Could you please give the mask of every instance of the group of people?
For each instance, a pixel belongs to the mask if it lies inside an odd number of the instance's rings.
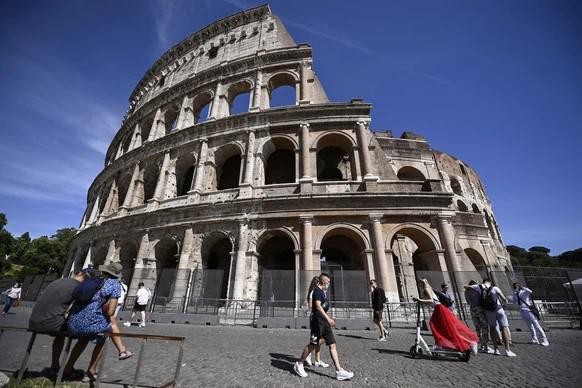
[[[91,267],[83,269],[75,274],[73,278],[64,278],[56,280],[49,285],[34,305],[29,321],[29,330],[53,336],[51,367],[44,371],[49,375],[56,375],[60,367],[59,359],[64,345],[66,334],[77,340],[64,367],[64,378],[70,380],[94,381],[97,377],[97,367],[102,357],[106,338],[104,334],[113,333],[110,337],[118,352],[118,360],[125,360],[133,356],[133,352],[127,349],[121,336],[116,336],[120,331],[117,320],[117,316],[124,302],[128,288],[121,278],[122,265],[117,262],[99,266],[98,271]],[[74,364],[90,342],[95,344],[87,370],[75,370]],[[142,314],[142,323],[146,318]]]
[[[483,279],[482,285],[473,280],[464,287],[466,300],[470,307],[471,314],[477,333],[471,329],[453,313],[454,300],[448,292],[448,284],[442,283],[440,291],[434,290],[426,279],[421,279],[417,282],[419,286],[419,298],[412,298],[417,302],[430,305],[434,308],[429,323],[435,342],[435,348],[454,350],[462,352],[501,354],[498,348],[499,344],[503,343],[506,356],[515,358],[516,354],[511,349],[511,338],[507,316],[503,307],[510,301],[499,288],[493,285],[490,279]],[[326,368],[330,366],[321,360],[320,347],[324,342],[328,347],[336,372],[336,380],[348,380],[354,377],[354,373],[343,369],[340,363],[335,338],[333,332],[336,322],[328,313],[329,307],[329,299],[327,293],[331,280],[329,275],[323,273],[317,277],[314,277],[309,287],[307,300],[310,311],[310,337],[299,358],[293,365],[293,370],[301,377],[308,377],[304,365]],[[530,332],[530,343],[548,347],[549,343],[544,331],[537,319],[537,311],[531,298],[532,292],[529,288],[523,287],[518,283],[513,283],[514,294],[510,299],[519,306],[520,312]],[[386,341],[388,333],[384,327],[382,314],[386,300],[384,290],[380,288],[375,280],[370,280],[373,319],[379,330],[379,341]],[[311,358],[312,352],[315,356],[315,363]],[[491,337],[493,348],[488,345]]]

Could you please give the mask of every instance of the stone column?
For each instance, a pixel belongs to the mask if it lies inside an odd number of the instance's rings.
[[[129,287],[128,294],[134,296],[137,291],[139,283],[145,280],[146,276],[147,277],[145,261],[149,257],[150,251],[149,232],[147,229],[142,236],[140,242],[134,268],[134,271],[131,283]],[[150,288],[153,293],[154,290]]]
[[[407,249],[406,242],[406,237],[402,235],[396,235],[394,252],[398,257],[401,270],[401,274],[403,290],[403,294],[407,301],[411,301],[411,298],[418,296],[418,293],[416,283],[416,278],[414,270],[412,252]]]
[[[455,295],[455,299],[461,301],[463,297],[463,293],[460,292],[463,285],[457,283],[457,278],[461,269],[460,261],[455,248],[454,241],[454,230],[452,224],[452,216],[441,214],[435,218],[435,220],[441,244],[445,251],[445,257],[447,264],[448,274],[451,280],[451,287]]]
[[[119,145],[114,160],[116,160],[123,155],[123,140],[122,140]]]
[[[184,231],[184,234],[178,263],[172,299],[179,300],[181,297],[181,305],[186,301],[188,282],[190,275],[190,271],[188,271],[190,256],[194,241],[194,236],[192,228],[190,227]]]
[[[129,151],[141,147],[142,143],[141,131],[139,123],[138,122],[135,126],[134,131],[132,136],[132,140],[130,144],[128,152]]]
[[[91,240],[89,243],[89,247],[83,264],[82,269],[87,268],[91,263],[92,265],[92,250],[94,245],[94,241]]]
[[[191,104],[192,102],[188,96],[184,96],[182,102],[180,112],[177,120],[176,131],[194,125],[194,118],[192,109]]]
[[[399,302],[399,297],[394,270],[393,261],[386,259],[383,235],[380,221],[383,215],[380,213],[373,213],[369,214],[372,230],[374,248],[376,255],[378,269],[377,272],[379,279],[380,286],[385,289],[386,296],[389,302]]]
[[[166,176],[167,176],[163,194],[162,195],[162,200],[176,198],[177,194],[176,170],[176,160],[174,159],[170,161],[170,162],[168,167],[166,171]]]
[[[260,110],[261,102],[262,77],[262,69],[258,69],[256,73],[255,82],[255,87],[253,92],[252,101],[252,105],[250,109],[250,112],[255,112]]]
[[[104,264],[109,264],[113,262],[119,262],[119,251],[117,246],[117,242],[115,236],[110,240],[110,241]]]
[[[244,178],[239,190],[241,198],[246,198],[252,196],[252,182],[253,172],[254,158],[254,154],[255,130],[247,130],[247,140],[244,164]]]
[[[162,108],[158,108],[156,112],[152,127],[149,134],[148,141],[153,141],[165,135],[165,122],[164,115],[161,109]]]
[[[304,123],[300,125],[301,129],[300,136],[300,143],[301,165],[301,178],[299,179],[300,187],[300,192],[303,194],[310,194],[312,191],[313,183],[314,179],[311,166],[312,162],[310,152],[310,124]]]
[[[118,211],[118,207],[119,202],[118,195],[118,191],[115,178],[113,180],[110,189],[103,211],[100,215],[100,221],[103,221],[104,218]]]
[[[302,223],[302,267],[304,271],[313,271],[313,252],[312,231],[313,215],[301,215],[300,219]]]
[[[359,154],[360,160],[360,164],[362,167],[362,173],[363,181],[365,182],[367,191],[371,191],[375,190],[379,177],[373,174],[373,166],[371,160],[371,156],[369,148],[369,140],[367,127],[368,123],[363,121],[357,121],[356,128],[357,139],[360,151]]]
[[[170,161],[170,151],[165,151],[162,165],[160,170],[156,187],[153,198],[153,200],[158,201],[164,198],[164,194],[168,175],[168,169]]]
[[[100,195],[98,194],[95,201],[90,215],[87,223],[90,224],[94,224],[97,220],[99,215],[100,199]]]
[[[245,269],[246,271],[246,255],[247,237],[248,221],[245,219],[240,219],[238,222],[239,229],[237,245],[235,269],[234,274],[234,282],[232,298],[236,300],[244,299]]]
[[[204,169],[207,158],[208,144],[206,139],[201,139],[199,149],[198,161],[192,186],[193,188],[193,192],[191,196],[192,201],[196,203],[199,201],[200,195],[203,191]]]
[[[216,86],[214,97],[210,108],[210,114],[208,118],[208,120],[212,120],[220,118],[219,117],[219,111],[221,87],[221,83],[219,81]]]
[[[309,86],[308,79],[310,74],[309,63],[303,61],[300,65],[300,100],[299,102],[301,105],[310,103],[310,93],[308,88]]]

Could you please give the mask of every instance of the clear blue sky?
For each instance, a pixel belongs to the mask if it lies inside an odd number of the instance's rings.
[[[376,130],[392,129],[396,135],[407,129],[424,135],[433,147],[457,156],[475,168],[483,179],[506,243],[522,246],[545,245],[555,254],[582,246],[582,161],[582,1],[547,0],[471,1],[271,1],[272,11],[279,15],[297,42],[308,42],[314,47],[314,67],[332,101],[346,101],[358,97],[374,104],[372,128]],[[85,208],[86,190],[103,165],[104,152],[120,125],[130,92],[150,65],[169,47],[215,20],[260,3],[240,0],[172,1],[61,1],[4,2],[0,22],[0,211],[8,214],[8,230],[17,235],[29,231],[33,237],[53,234],[58,228],[77,226]]]

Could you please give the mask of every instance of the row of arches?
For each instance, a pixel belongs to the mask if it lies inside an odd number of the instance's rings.
[[[471,207],[471,212],[477,214],[483,214],[484,218],[490,234],[493,239],[501,241],[501,236],[498,225],[494,217],[489,215],[486,209],[480,210],[477,204],[473,203]],[[462,200],[458,199],[456,203],[457,209],[461,212],[468,212],[470,211],[466,204]]]
[[[292,72],[280,72],[271,76],[263,83],[258,79],[244,79],[228,85],[218,84],[211,88],[203,88],[195,93],[187,95],[178,100],[173,101],[159,108],[154,112],[139,121],[132,130],[123,137],[117,146],[117,152],[110,157],[109,164],[126,153],[139,147],[146,142],[153,141],[176,130],[187,128],[204,122],[210,119],[217,119],[248,112],[254,109],[259,110],[285,106],[293,106],[297,104],[299,96],[297,92],[300,83],[298,76]],[[255,93],[262,94],[262,98],[254,97]],[[260,87],[254,88],[258,81]]]
[[[236,251],[242,249],[229,232],[215,231],[204,235],[198,251],[186,252],[189,261],[188,268],[180,267],[180,257],[185,254],[180,239],[173,235],[162,237],[144,251],[151,251],[150,268],[143,270],[145,258],[137,259],[138,253],[145,250],[134,240],[125,240],[119,243],[117,258],[106,257],[113,251],[105,245],[91,253],[91,260],[96,266],[108,260],[117,260],[123,265],[123,278],[134,289],[137,282],[147,280],[155,291],[156,297],[166,303],[174,299],[184,301],[184,293],[189,292],[189,298],[211,300],[232,298],[236,274]],[[246,252],[245,297],[252,300],[294,301],[298,294],[303,298],[304,290],[295,291],[305,284],[297,284],[297,273],[304,270],[298,256],[301,248],[299,240],[288,228],[276,228],[262,233],[257,239],[253,249]],[[370,266],[370,241],[359,229],[349,226],[330,226],[322,237],[316,239],[315,253],[320,263],[320,270],[331,273],[333,280],[331,293],[335,301],[367,301],[367,281],[379,275]],[[447,272],[440,249],[441,243],[432,233],[420,226],[408,225],[400,228],[386,238],[392,257],[386,258],[393,261],[398,294],[401,300],[406,300],[415,295],[416,278]],[[487,265],[481,253],[473,248],[467,248],[463,250],[464,268],[473,273],[486,270]],[[193,269],[197,272],[192,278],[195,284],[187,287],[178,272]],[[87,247],[84,252],[76,252],[75,270],[80,270]]]

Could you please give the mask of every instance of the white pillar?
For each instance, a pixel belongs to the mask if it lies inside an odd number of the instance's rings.
[[[383,215],[380,213],[371,213],[369,216],[371,222],[374,247],[378,268],[377,275],[379,272],[379,282],[382,288],[384,288],[386,296],[389,302],[399,302],[399,297],[394,270],[393,261],[386,259],[383,235],[380,221]]]
[[[248,221],[245,219],[238,220],[239,231],[237,245],[234,281],[233,299],[239,300],[244,298],[245,272],[246,272],[246,254]]]

